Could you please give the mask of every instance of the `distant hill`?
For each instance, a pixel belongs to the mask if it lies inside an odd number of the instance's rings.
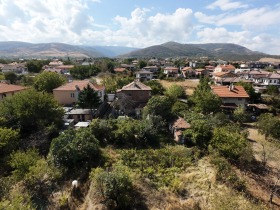
[[[258,60],[264,57],[269,58],[280,58],[280,56],[275,56],[250,50],[242,46],[234,44],[222,43],[196,44],[182,44],[174,42],[169,42],[159,45],[151,46],[143,49],[117,46],[96,46],[74,45],[59,43],[40,43],[36,44],[23,42],[8,41],[10,42],[0,42],[0,57],[13,58],[11,57],[20,58],[42,58],[65,57],[71,57],[82,58],[91,57],[95,58],[102,57],[113,57],[128,58],[126,57],[144,58],[159,57],[157,58],[180,57],[196,58],[205,57],[212,59],[237,60]]]
[[[182,44],[174,42],[168,42],[163,44],[149,47],[131,52],[120,56],[121,57],[138,57],[142,58],[159,57],[165,58],[170,57],[182,57],[197,58],[206,56],[210,59],[238,60],[258,60],[263,57],[274,57],[276,58],[280,56],[274,56],[259,52],[250,50],[242,46],[234,44],[222,43],[197,44]]]
[[[10,41],[8,42],[0,42],[0,57],[17,57],[24,58],[57,57],[113,57],[117,56],[121,54],[128,53],[138,48],[121,47],[109,46],[92,46],[72,45],[60,43],[43,43],[35,44],[23,42],[18,42]]]

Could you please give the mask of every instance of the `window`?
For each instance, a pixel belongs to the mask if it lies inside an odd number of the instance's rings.
[[[75,97],[75,94],[74,93],[70,93],[70,97],[73,98]]]
[[[243,98],[238,98],[239,101],[243,100],[241,99]]]

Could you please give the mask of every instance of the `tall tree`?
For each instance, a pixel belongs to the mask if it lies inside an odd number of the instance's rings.
[[[35,77],[34,88],[39,91],[43,91],[45,92],[52,93],[53,89],[54,89],[60,86],[65,83],[66,83],[66,78],[59,74],[52,72],[44,72]]]
[[[219,111],[221,103],[221,99],[216,95],[212,92],[210,85],[208,84],[209,80],[209,79],[205,77],[206,78],[201,78],[200,81],[199,85],[198,85],[193,94],[190,98],[191,103],[193,103],[195,111],[200,112],[204,114],[208,114],[212,112],[216,112]]]
[[[93,117],[93,109],[98,108],[101,103],[101,100],[99,96],[98,97],[98,92],[93,89],[90,85],[89,83],[79,94],[78,100],[78,104],[82,109],[87,108],[91,110],[91,114]]]

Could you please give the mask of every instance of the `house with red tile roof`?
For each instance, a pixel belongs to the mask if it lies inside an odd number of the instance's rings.
[[[217,84],[222,84],[222,81],[226,78],[231,78],[238,77],[238,75],[231,72],[217,72],[213,73],[213,74],[212,78],[216,85]]]
[[[214,94],[215,93],[222,101],[222,108],[228,108],[233,109],[238,107],[239,106],[245,107],[246,104],[248,99],[249,99],[249,96],[245,90],[242,86],[236,86],[232,84],[229,86],[212,86],[211,88]]]
[[[54,97],[59,103],[59,104],[66,105],[73,105],[73,104],[78,102],[78,98],[80,91],[81,91],[89,84],[96,92],[97,90],[98,95],[103,103],[104,99],[105,93],[105,88],[104,86],[91,83],[89,80],[75,80],[59,87],[54,89],[53,91]]]
[[[174,77],[177,73],[178,75],[178,68],[176,67],[165,67],[164,70],[164,74],[166,74],[168,76]]]
[[[136,80],[127,85],[122,87],[122,89],[118,89],[116,92],[117,99],[113,102],[117,105],[119,110],[121,110],[125,113],[129,114],[136,113],[136,115],[140,115],[141,113],[142,108],[146,105],[150,98],[152,89],[148,86],[145,85],[139,81]]]
[[[125,74],[129,71],[127,69],[122,67],[123,68],[114,68],[114,72],[120,74]]]
[[[27,88],[22,86],[10,84],[2,83],[0,83],[0,101],[1,101],[6,97],[14,95],[16,93],[27,89]]]
[[[234,72],[236,68],[232,65],[230,64],[228,65],[224,64],[222,65],[218,65],[214,70],[214,72]]]

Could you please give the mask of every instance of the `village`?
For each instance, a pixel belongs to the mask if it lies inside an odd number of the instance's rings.
[[[45,208],[50,205],[63,209],[85,209],[89,206],[101,205],[105,208],[127,208],[150,209],[168,192],[172,198],[158,205],[163,209],[170,205],[177,209],[229,209],[229,203],[218,199],[221,187],[226,199],[231,198],[234,206],[242,203],[244,209],[276,209],[280,206],[279,187],[279,117],[280,60],[272,59],[248,62],[209,61],[206,56],[196,60],[184,58],[153,59],[77,59],[21,60],[0,64],[0,136],[6,136],[0,147],[3,151],[3,175],[0,182],[7,183],[5,189],[0,187],[0,194],[4,199],[0,206],[10,205],[13,199],[4,195],[14,193],[11,186],[18,182],[28,197],[23,198],[30,206],[35,205]],[[108,175],[107,170],[111,170],[112,176],[119,176],[122,188],[111,189],[121,192],[117,195],[104,193],[106,186],[98,185],[97,181]],[[74,182],[80,193],[67,186],[67,181],[62,176],[67,174],[72,179],[79,177]],[[133,198],[148,193],[153,194],[146,202],[137,201]],[[16,164],[22,164],[26,167],[24,171]],[[4,157],[13,158],[7,163]],[[36,173],[35,178],[31,178],[31,173]],[[103,200],[110,203],[101,204]],[[8,169],[12,175],[4,171]],[[29,164],[22,161],[26,159]],[[18,157],[17,162],[12,162]]]

